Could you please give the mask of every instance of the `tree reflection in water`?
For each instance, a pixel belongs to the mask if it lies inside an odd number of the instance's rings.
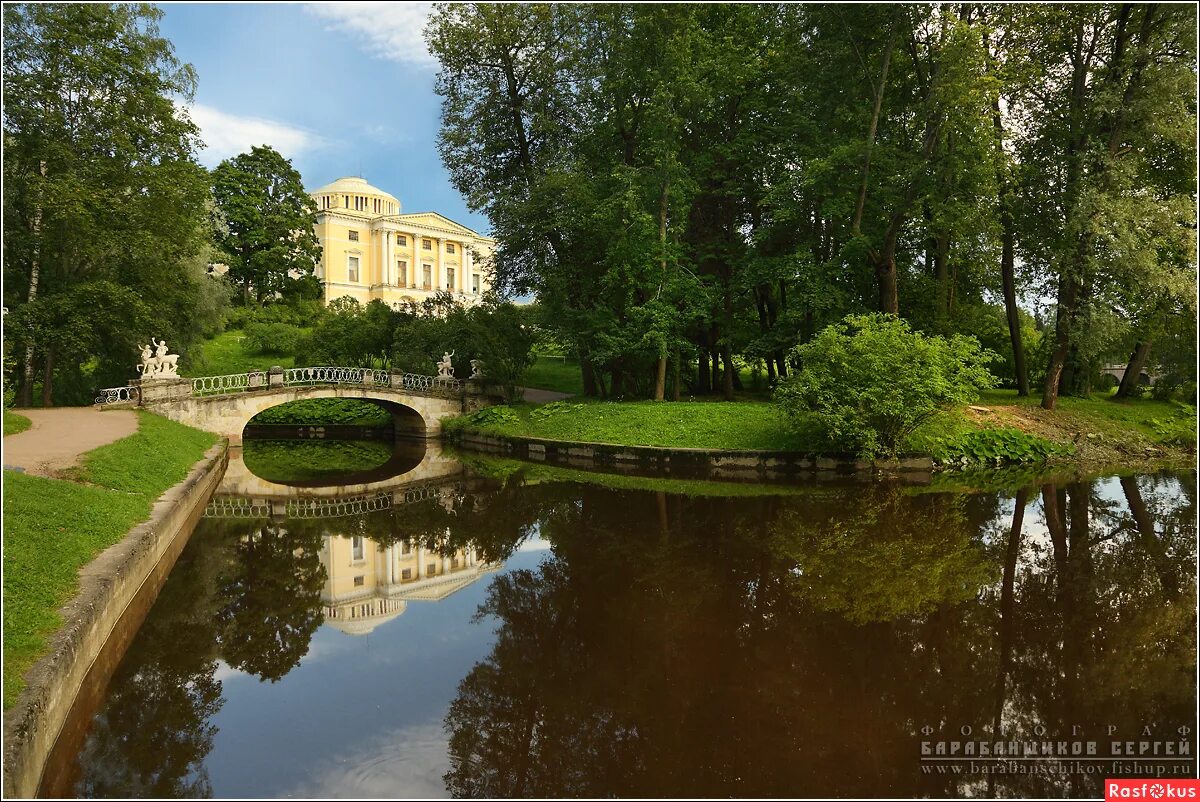
[[[1123,479],[1124,505],[1098,495],[1093,482],[1039,488],[1044,528],[1034,521],[1023,536],[1026,490],[1002,519],[994,496],[908,496],[886,488],[823,499],[730,501],[582,491],[581,502],[546,515],[541,529],[556,551],[539,569],[497,576],[478,615],[500,620],[495,649],[463,681],[446,719],[452,765],[444,780],[454,796],[790,796],[798,791],[829,796],[1098,795],[1103,774],[924,775],[919,759],[920,728],[929,724],[938,738],[957,738],[963,724],[987,739],[996,730],[1028,740],[1039,723],[1053,736],[1070,737],[1072,724],[1106,746],[1109,724],[1133,739],[1149,724],[1163,740],[1176,739],[1178,725],[1194,726],[1194,597],[1180,598],[1179,588],[1193,585],[1195,498],[1176,479]],[[629,520],[659,522],[630,537]]]
[[[920,741],[955,738],[964,724],[988,740],[996,729],[1021,738],[1041,723],[1052,738],[1076,725],[1106,746],[1108,724],[1133,739],[1149,724],[1169,740],[1182,723],[1194,727],[1195,498],[1187,477],[1154,476],[1028,487],[1012,495],[919,492],[885,485],[809,488],[793,495],[725,498],[610,489],[567,481],[523,484],[519,473],[500,483],[472,479],[430,500],[338,520],[206,521],[185,551],[114,680],[81,754],[76,792],[89,795],[202,796],[212,792],[204,764],[217,733],[212,721],[223,703],[218,661],[274,682],[299,665],[321,620],[324,537],[355,533],[385,544],[405,542],[447,555],[467,547],[492,564],[507,559],[522,540],[535,533],[553,545],[537,567],[496,574],[475,620],[497,628],[490,653],[465,675],[445,717],[449,757],[445,786],[455,796],[795,796],[1011,796],[1099,795],[1102,775],[960,775],[922,771]]]

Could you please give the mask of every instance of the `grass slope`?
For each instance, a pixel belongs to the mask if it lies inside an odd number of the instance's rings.
[[[244,346],[244,334],[241,330],[231,329],[203,342],[194,349],[180,370],[180,374],[187,377],[243,373],[255,370],[266,370],[276,365],[286,368],[294,367],[295,358],[291,355],[265,355],[251,352]]]
[[[792,429],[772,404],[756,401],[713,402],[608,402],[574,399],[546,406],[517,405],[507,419],[485,411],[449,424],[503,434],[575,441],[677,447],[814,451],[830,451],[815,420]],[[903,445],[903,450],[937,454],[943,444],[978,429],[1011,427],[1075,450],[1077,462],[1117,461],[1133,456],[1159,458],[1194,451],[1196,440],[1195,409],[1178,403],[1143,400],[1119,402],[1104,394],[1086,398],[1062,398],[1053,413],[1040,409],[1037,398],[1018,399],[1014,391],[986,392],[977,404],[948,411],[920,426]]]
[[[119,541],[132,526],[148,518],[154,499],[183,479],[217,437],[141,411],[138,433],[89,452],[71,473],[72,481],[42,478],[4,471],[3,543],[4,547],[3,615],[3,705],[10,708],[24,686],[24,673],[45,651],[47,639],[63,622],[57,611],[78,591],[78,570],[109,546]]]
[[[3,435],[6,436],[27,430],[31,425],[31,420],[26,417],[5,409],[3,413]]]

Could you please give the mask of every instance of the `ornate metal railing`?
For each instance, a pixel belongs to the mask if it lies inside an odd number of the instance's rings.
[[[199,396],[217,395],[243,392],[256,389],[265,388],[268,384],[268,374],[259,370],[246,373],[217,376],[197,377],[192,379],[192,396]]]
[[[284,502],[286,518],[329,518],[359,515],[388,509],[398,504],[408,504],[429,500],[439,500],[460,494],[460,484],[448,485],[435,484],[412,487],[401,492],[391,491],[337,498],[324,498],[314,497],[290,499]],[[248,497],[214,496],[206,506],[204,516],[212,518],[269,518],[273,512],[270,501],[257,503]]]
[[[140,392],[138,387],[134,386],[125,386],[123,387],[107,388],[99,390],[99,394],[95,399],[94,403],[98,405],[127,404],[138,404],[140,399]]]
[[[419,392],[437,392],[456,393],[461,391],[462,384],[460,380],[419,374],[403,373],[392,373],[388,371],[363,368],[324,366],[293,368],[285,370],[283,384],[289,386],[327,384],[370,386],[380,386]]]

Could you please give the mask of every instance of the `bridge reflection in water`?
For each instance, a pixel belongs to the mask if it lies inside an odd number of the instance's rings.
[[[326,519],[319,557],[326,579],[320,596],[325,622],[347,634],[362,635],[405,612],[409,601],[439,601],[500,567],[502,563],[485,561],[473,545],[451,547],[445,539],[393,539],[385,543],[361,533],[362,516],[429,501],[452,515],[468,484],[461,463],[444,455],[437,441],[398,441],[391,459],[376,468],[343,476],[333,481],[280,482],[258,476],[247,467],[243,447],[231,448],[227,473],[206,508],[205,518],[267,519],[285,530],[291,521]]]

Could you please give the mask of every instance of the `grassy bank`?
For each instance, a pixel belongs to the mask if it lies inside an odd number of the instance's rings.
[[[45,652],[48,637],[63,623],[57,611],[78,591],[78,570],[124,536],[131,527],[149,517],[153,500],[182,480],[217,437],[145,412],[139,412],[139,430],[133,435],[84,454],[81,464],[71,471],[70,480],[48,479],[4,471],[3,704],[8,709],[24,687],[23,673]]]
[[[500,434],[567,440],[670,447],[813,451],[830,451],[816,420],[791,428],[771,403],[753,401],[717,402],[605,402],[575,399],[541,406],[525,405],[488,410],[450,422],[449,429],[463,427]],[[1157,458],[1185,455],[1195,451],[1195,409],[1178,403],[1143,400],[1121,402],[1100,394],[1087,399],[1062,398],[1054,413],[1040,409],[1036,398],[1019,399],[1013,391],[990,391],[975,404],[943,413],[916,430],[903,445],[903,450],[925,452],[941,458],[971,433],[994,429],[1013,429],[1051,445],[1060,457],[1089,462],[1116,461],[1132,457]]]
[[[5,409],[3,413],[3,435],[6,436],[24,431],[31,427],[32,422],[29,418]]]
[[[294,367],[295,355],[258,354],[247,347],[244,332],[238,329],[231,329],[201,343],[191,352],[179,373],[187,377],[243,373],[255,370],[264,370],[276,365],[286,368]]]

